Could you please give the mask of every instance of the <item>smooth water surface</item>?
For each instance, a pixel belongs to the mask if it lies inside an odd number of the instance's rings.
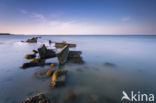
[[[151,93],[156,94],[156,84],[155,80],[156,76],[156,36],[66,36],[41,36],[42,38],[38,40],[38,43],[23,43],[19,41],[23,40],[24,41],[34,36],[10,35],[1,35],[0,38],[0,98],[1,96],[0,103],[19,103],[28,97],[36,94],[42,92],[52,100],[54,100],[58,103],[62,103],[65,102],[64,97],[69,93],[74,92],[77,96],[75,103],[115,103],[120,102],[122,95],[123,90],[128,93],[131,91],[139,91],[142,93]],[[60,42],[64,40],[70,43],[76,43],[78,47],[71,49],[74,50],[82,51],[82,56],[85,63],[84,65],[76,65],[72,64],[70,65],[66,65],[64,68],[68,70],[67,78],[67,82],[65,87],[57,88],[52,88],[49,86],[51,78],[41,79],[35,78],[34,73],[39,70],[46,68],[47,67],[36,67],[25,69],[20,69],[21,64],[29,61],[24,58],[25,54],[32,53],[32,49],[37,49],[41,43],[45,43],[48,48],[54,48],[53,45],[49,46],[48,40],[55,42]],[[105,66],[104,63],[109,62],[115,64],[115,66]],[[57,58],[46,60],[52,62],[57,61]]]

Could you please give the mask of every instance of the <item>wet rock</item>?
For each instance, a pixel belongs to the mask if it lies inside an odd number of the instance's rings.
[[[51,74],[53,74],[55,70],[48,70],[46,74],[46,76],[48,76],[49,77],[53,75]]]
[[[67,70],[61,69],[63,70],[57,70],[53,73],[51,81],[51,86],[53,87],[64,86],[66,82],[66,76]]]
[[[32,59],[36,57],[36,54],[26,54],[25,57],[27,59]]]
[[[33,38],[27,40],[26,42],[31,43],[36,43],[37,42],[37,38],[33,37]]]
[[[31,51],[35,53],[33,54],[37,54],[39,52],[35,50],[33,50]]]
[[[53,74],[55,70],[54,69],[50,69],[49,68],[45,69],[42,69],[38,71],[35,72],[34,75],[36,78],[45,78],[49,77]]]
[[[56,63],[52,63],[51,65],[50,63],[50,67],[53,68],[57,66],[57,64]]]
[[[83,57],[78,56],[80,57],[68,57],[68,61],[72,63],[79,64],[84,64],[84,62],[82,58]]]
[[[44,59],[49,58],[56,57],[56,53],[52,50],[51,49],[47,49],[45,45],[44,44],[40,45],[40,47],[38,49],[38,53],[39,51],[40,58]]]
[[[65,96],[65,101],[70,102],[74,102],[75,101],[77,97],[75,93],[70,93],[66,95]]]
[[[69,57],[78,57],[83,53],[81,51],[69,51]]]
[[[76,44],[69,44],[64,41],[61,42],[63,43],[55,43],[55,47],[58,48],[62,48],[67,45],[70,47],[76,47]]]
[[[59,63],[60,64],[65,64],[67,61],[69,52],[69,48],[67,44],[66,46],[65,46],[61,49],[60,50],[57,54],[56,53]]]
[[[20,102],[23,103],[53,103],[43,94],[39,94],[28,98],[24,101]]]
[[[44,59],[36,58],[38,59],[33,59],[29,62],[25,63],[22,64],[21,68],[25,69],[30,67],[39,66],[50,65],[52,63],[45,63],[45,59]]]
[[[49,42],[50,46],[52,42],[50,39]]]
[[[84,62],[81,56],[79,56],[83,53],[80,51],[69,51],[68,60],[70,62],[77,64],[84,64]]]
[[[115,64],[109,62],[105,62],[104,65],[107,66],[115,66]]]

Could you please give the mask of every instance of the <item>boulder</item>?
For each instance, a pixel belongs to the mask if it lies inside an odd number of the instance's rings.
[[[31,51],[35,53],[33,54],[37,54],[39,52],[35,50],[33,50]]]
[[[66,82],[66,76],[67,70],[61,69],[63,70],[56,70],[53,74],[51,80],[51,86],[53,87],[64,86]]]
[[[115,64],[109,62],[105,62],[104,65],[107,66],[115,66]]]
[[[33,37],[33,38],[27,40],[26,42],[31,43],[36,43],[37,42],[37,38]]]
[[[69,51],[69,56],[67,57],[78,57],[83,53],[80,51]]]
[[[38,49],[39,54],[40,58],[45,59],[49,58],[56,57],[56,53],[52,50],[51,49],[47,49],[45,45],[43,44],[41,45],[40,46]]]
[[[39,66],[50,65],[52,63],[45,63],[45,59],[36,58],[38,59],[33,59],[29,62],[22,64],[21,68],[25,69],[30,67]]]
[[[36,54],[26,54],[25,57],[27,59],[32,59],[36,57]]]
[[[53,103],[43,94],[40,94],[30,97],[20,103]]]
[[[61,42],[63,43],[55,43],[55,47],[58,48],[62,48],[67,45],[70,47],[76,47],[76,44],[69,44],[64,41]]]
[[[52,76],[53,72],[54,74],[55,69],[46,68],[42,68],[44,69],[39,70],[34,73],[34,76],[37,78],[43,78],[41,79],[46,78]]]
[[[65,64],[67,61],[69,52],[69,48],[67,44],[66,47],[65,45],[62,49],[61,48],[57,54],[56,53],[59,63],[60,64]]]

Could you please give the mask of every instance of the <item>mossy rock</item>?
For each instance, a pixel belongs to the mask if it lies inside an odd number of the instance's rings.
[[[33,51],[36,55],[38,52],[37,50],[32,50],[32,53]]]
[[[34,96],[33,96],[26,99],[25,101],[21,102],[22,103],[53,103],[48,99],[50,98],[48,98],[43,94],[39,94]]]
[[[34,75],[35,75],[36,78],[45,78],[49,77],[53,74],[55,70],[53,70],[48,68],[46,69],[42,69],[38,71],[36,71]]]
[[[57,64],[53,63],[49,65],[51,66],[49,67],[53,68],[57,66]]]
[[[54,72],[54,70],[48,70],[46,74],[47,77],[48,75],[48,77],[52,76],[52,75]]]
[[[37,38],[33,37],[33,38],[27,40],[26,42],[31,43],[36,43],[37,42]]]
[[[25,59],[32,59],[36,57],[36,55],[34,54],[26,54],[25,57]]]
[[[57,70],[53,73],[51,81],[51,86],[54,87],[61,86],[65,85],[66,80],[66,76],[67,70],[61,69],[63,70]]]

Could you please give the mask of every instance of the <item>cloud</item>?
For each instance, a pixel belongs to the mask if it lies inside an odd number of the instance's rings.
[[[41,19],[45,19],[45,16],[42,14],[36,13],[34,13],[30,16]]]
[[[27,14],[28,13],[27,10],[22,9],[19,11],[23,14]]]
[[[36,18],[41,19],[45,19],[45,16],[43,14],[37,13],[33,13],[26,11],[28,10],[22,9],[19,11],[23,14],[27,14],[27,16]]]
[[[125,22],[130,20],[131,18],[132,17],[129,16],[121,18],[121,21]]]

